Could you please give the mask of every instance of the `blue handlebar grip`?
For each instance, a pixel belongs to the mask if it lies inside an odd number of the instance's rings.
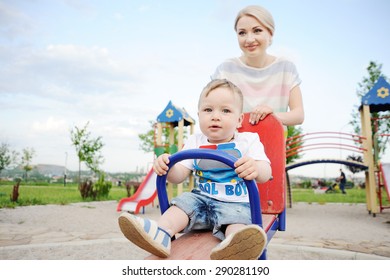
[[[183,160],[190,159],[207,159],[216,160],[221,162],[225,164],[234,169],[234,163],[238,159],[224,152],[215,150],[207,149],[188,149],[175,153],[169,157],[170,162],[168,166],[170,168],[178,162]],[[262,218],[261,213],[260,198],[258,189],[255,180],[244,180],[248,190],[251,213],[252,223],[262,226]],[[156,185],[157,183],[157,191],[160,205],[160,209],[162,214],[169,208],[169,204],[168,197],[166,189],[166,183],[167,175],[163,175],[161,176],[157,176]]]

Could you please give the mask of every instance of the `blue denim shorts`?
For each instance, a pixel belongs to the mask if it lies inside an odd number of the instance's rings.
[[[194,230],[212,230],[214,236],[222,240],[225,239],[224,226],[232,224],[251,224],[251,216],[249,203],[241,202],[227,202],[219,201],[202,194],[200,190],[195,189],[190,192],[186,192],[171,200],[171,204],[176,206],[184,211],[189,216],[189,223],[183,232],[188,232]]]

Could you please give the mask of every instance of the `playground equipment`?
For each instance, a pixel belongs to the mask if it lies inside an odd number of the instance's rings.
[[[385,163],[381,165],[378,159],[378,150],[376,144],[377,137],[385,137],[389,138],[390,134],[384,134],[378,135],[375,128],[378,127],[378,122],[384,119],[389,119],[390,115],[375,119],[371,118],[371,112],[390,111],[390,86],[383,77],[380,77],[376,83],[368,93],[362,97],[362,103],[359,109],[361,118],[362,135],[357,135],[339,132],[321,132],[309,133],[296,136],[287,139],[287,146],[286,157],[291,156],[301,152],[316,149],[334,149],[347,150],[363,154],[363,162],[351,160],[335,159],[317,159],[291,163],[286,166],[288,201],[291,207],[291,191],[289,182],[288,171],[297,167],[310,164],[323,163],[338,163],[358,168],[365,171],[366,203],[368,212],[374,216],[379,212],[379,208],[383,210],[383,206],[378,207],[378,196],[381,204],[382,193],[381,180],[385,183],[383,176],[387,173],[380,168],[387,165]],[[327,142],[313,143],[310,141],[315,141],[319,139],[327,139]],[[341,139],[350,141],[352,142],[347,144],[341,143]],[[328,139],[338,139],[340,142],[332,142]],[[376,181],[375,173],[379,177]],[[388,182],[382,185],[387,187]],[[374,126],[374,132],[371,130]],[[377,187],[377,181],[379,182]]]
[[[157,195],[157,191],[155,187],[156,175],[151,168],[143,181],[140,185],[135,193],[130,197],[125,198],[121,199],[117,207],[117,211],[127,211],[136,214],[138,214],[142,206],[142,213],[146,212],[145,211],[145,207],[153,202]]]
[[[258,184],[254,181],[244,181],[247,185],[251,208],[252,222],[263,227],[268,236],[268,243],[277,231],[284,231],[286,222],[285,183],[285,141],[284,130],[281,122],[272,115],[268,115],[264,120],[255,125],[249,125],[249,114],[245,114],[242,128],[239,130],[258,133],[265,148],[265,151],[272,164],[272,179],[264,184]],[[168,259],[208,259],[211,249],[217,245],[219,241],[216,237],[212,236],[211,232],[196,232],[194,231],[180,236],[172,242],[171,250],[171,254]],[[235,158],[221,151],[208,149],[197,149],[178,152],[170,157],[170,167],[182,160],[190,158],[203,158],[217,160],[222,162],[234,168]],[[169,201],[165,186],[166,178],[166,176],[158,176],[157,181],[158,196],[160,204],[162,214],[169,208]],[[265,250],[259,259],[266,259],[267,250]],[[160,259],[155,256],[150,256],[146,259]]]
[[[383,200],[382,196],[383,190],[385,190],[387,194],[388,201],[390,201],[390,163],[380,163],[379,165],[378,178],[379,185],[378,192],[379,208],[381,213],[384,209],[389,209],[390,207],[390,206],[383,206]]]
[[[365,149],[359,145],[365,139],[362,136],[348,133],[338,132],[324,131],[326,132],[315,132],[302,134],[291,137],[287,139],[288,150],[286,153],[286,157],[288,157],[304,151],[312,150],[317,149],[326,149],[341,148],[345,150],[349,150],[353,152],[364,153]],[[334,140],[335,139],[339,140],[339,142],[329,142],[331,141],[317,143],[312,141],[316,140],[321,138],[321,141],[325,139],[329,140],[330,139]],[[352,142],[349,144],[341,143],[340,139],[341,140],[346,140]],[[310,144],[306,143],[310,140]]]
[[[162,143],[163,129],[165,127],[169,129],[169,149],[172,153],[182,149],[183,144],[184,134],[184,126],[190,126],[190,134],[193,134],[195,121],[189,115],[184,108],[180,108],[176,106],[170,101],[169,102],[163,111],[158,115],[157,119],[155,135],[155,150],[156,156],[164,152],[167,145]],[[176,147],[175,143],[175,137],[174,128],[178,126],[177,145]]]
[[[154,150],[156,157],[166,152],[173,154],[182,148],[183,144],[184,130],[184,126],[190,126],[190,134],[192,134],[194,129],[193,127],[195,122],[188,114],[185,109],[182,109],[174,105],[173,105],[171,100],[157,118],[157,122],[155,126],[154,140]],[[121,199],[117,207],[117,211],[126,211],[138,214],[142,206],[142,208],[144,213],[144,207],[154,202],[157,195],[157,192],[155,184],[156,180],[156,176],[152,168],[150,170],[136,192],[132,196]],[[163,133],[163,127],[169,129],[168,137],[169,143],[164,145],[162,139]],[[171,198],[173,194],[173,186],[168,183],[168,190]],[[174,129],[177,125],[178,128],[177,145],[175,143],[175,133]],[[182,193],[182,185],[178,184],[178,193]]]
[[[155,133],[155,151],[156,157],[165,152],[173,154],[181,150],[183,146],[184,136],[184,127],[189,126],[190,128],[190,134],[193,134],[195,121],[189,115],[184,108],[180,108],[176,106],[170,101],[169,102],[163,111],[158,115]],[[166,144],[164,145],[162,140],[163,132],[162,132],[164,127],[169,129],[169,148],[167,152],[166,148]],[[168,183],[168,194],[170,198],[173,196],[173,185],[170,183]],[[182,193],[183,189],[183,185],[178,183],[177,188],[178,194]],[[175,133],[174,128],[178,126],[177,139],[177,146],[175,143]],[[189,186],[192,188],[192,185]]]
[[[366,149],[362,147],[362,144],[364,137],[354,134],[339,132],[333,132],[328,131],[324,132],[319,132],[307,133],[291,137],[286,140],[286,157],[288,157],[306,151],[320,149],[333,149],[346,150],[362,154],[364,153]],[[365,170],[369,167],[362,162],[350,159],[328,158],[324,158],[322,159],[312,159],[294,162],[290,163],[286,165],[287,189],[288,201],[288,205],[290,208],[292,204],[291,189],[288,171],[298,167],[307,165],[331,163],[340,164],[357,168],[361,170]],[[321,193],[319,190],[317,193]],[[322,191],[325,192],[326,189]]]
[[[375,161],[377,151],[375,151],[375,142],[372,136],[374,135],[372,129],[372,125],[371,112],[390,111],[390,86],[383,77],[379,77],[379,79],[368,93],[362,97],[362,103],[359,109],[361,118],[362,130],[362,136],[366,138],[363,142],[364,147],[366,150],[364,154],[364,162],[368,167],[365,173],[366,183],[366,190],[367,208],[368,212],[374,216],[379,212],[379,208],[376,194],[377,188],[375,177],[375,173],[378,172],[379,167],[379,163]]]

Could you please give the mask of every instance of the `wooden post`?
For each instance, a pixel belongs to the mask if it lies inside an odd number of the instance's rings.
[[[159,121],[157,124],[157,131],[156,144],[157,146],[161,146],[162,144],[162,125]]]
[[[184,131],[184,119],[183,119],[178,122],[178,151],[182,150],[183,145]]]
[[[367,210],[374,215],[379,212],[376,193],[375,168],[373,152],[373,147],[372,134],[370,109],[368,105],[363,105],[361,110],[360,108],[361,119],[362,135],[365,139],[363,141],[363,146],[366,150],[364,153],[364,163],[369,167],[365,172],[366,194],[366,198]]]

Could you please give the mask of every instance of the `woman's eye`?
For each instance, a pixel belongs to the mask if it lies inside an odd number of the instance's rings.
[[[253,32],[257,34],[262,32],[263,30],[259,28],[257,28],[254,30],[255,31]]]
[[[238,34],[240,36],[245,36],[246,34],[246,32],[244,31],[239,31]]]

